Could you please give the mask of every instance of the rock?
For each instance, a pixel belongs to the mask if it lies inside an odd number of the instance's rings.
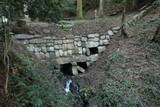
[[[91,55],[90,54],[90,51],[87,47],[86,52],[87,56]]]
[[[89,34],[88,37],[89,38],[99,37],[99,34]]]
[[[72,55],[72,50],[68,50],[68,54],[71,55]]]
[[[56,49],[60,49],[60,45],[55,45],[54,48]]]
[[[113,31],[114,33],[118,33],[118,31]]]
[[[99,57],[98,54],[93,54],[95,55],[91,55],[89,58],[90,61],[93,62],[97,61]]]
[[[96,41],[95,42],[99,41],[99,38],[97,37],[93,38],[89,38],[88,42],[89,41],[94,41],[92,42]]]
[[[55,44],[51,43],[48,43],[45,45],[49,46],[53,46]]]
[[[86,62],[88,68],[90,65],[92,64],[90,62]]]
[[[74,45],[72,44],[67,44],[67,49],[73,49],[74,47]]]
[[[106,48],[105,46],[99,46],[98,49],[98,53],[104,52]]]
[[[99,38],[103,40],[107,37],[104,35],[103,35]]]
[[[109,40],[100,40],[100,45],[105,45],[109,44]]]
[[[55,42],[56,46],[58,44],[62,44],[63,43],[62,40],[56,40]]]
[[[47,54],[46,52],[45,57],[49,58],[50,56],[48,52]]]
[[[108,35],[113,36],[114,34],[112,30],[108,30]]]
[[[85,42],[87,41],[87,37],[82,37],[81,40]]]
[[[103,40],[103,44],[105,45],[109,44],[109,41],[107,40]]]
[[[43,29],[43,32],[46,33],[50,33],[50,30],[48,29]]]
[[[15,39],[20,40],[32,39],[36,37],[38,35],[34,35],[22,34],[16,34],[15,37]]]
[[[85,71],[85,69],[79,66],[77,66],[78,71],[82,72],[83,74]]]
[[[23,43],[25,45],[29,43],[29,41],[28,40],[24,40]]]
[[[47,51],[46,47],[44,46],[42,46],[41,49],[43,53],[46,53]]]
[[[49,40],[53,38],[51,37],[47,36],[49,37],[43,37],[43,39]]]
[[[74,75],[78,75],[78,73],[77,66],[72,66],[72,74]]]
[[[120,30],[121,27],[119,26],[115,26],[117,27],[113,27],[112,30],[115,31],[116,29],[116,31]]]
[[[84,55],[85,53],[86,55],[86,48],[84,48],[82,50]]]
[[[106,35],[106,39],[109,40],[110,40],[110,36],[108,35]]]
[[[80,37],[75,37],[74,40],[76,41],[80,41]]]
[[[55,52],[55,56],[58,57],[60,56],[59,51],[56,50]]]
[[[47,47],[47,51],[49,52],[53,52],[54,51],[54,47]]]
[[[83,52],[82,48],[78,48],[79,52],[79,54],[82,54]]]
[[[61,50],[59,50],[59,55],[62,56],[64,55],[64,52]]]
[[[65,57],[63,57],[59,57],[61,58],[57,58],[56,61],[57,64],[64,64],[72,62],[70,61],[72,60],[68,57],[63,58]]]
[[[99,42],[97,42],[89,41],[87,44],[88,49],[89,48],[96,47],[99,45]]]
[[[64,51],[64,56],[68,56],[68,51]]]
[[[81,44],[82,46],[81,41],[75,41],[74,44],[75,46],[79,46],[80,48]]]

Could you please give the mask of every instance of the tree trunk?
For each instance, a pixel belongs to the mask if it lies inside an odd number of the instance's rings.
[[[126,12],[126,6],[124,6],[124,9],[122,15],[121,28],[121,36],[126,37],[124,38],[128,37],[127,32],[126,34],[124,23],[125,25]]]
[[[104,6],[104,2],[105,1],[101,0],[99,2],[99,15],[101,18],[104,14],[103,10],[104,10],[103,4]]]
[[[77,0],[77,18],[82,19],[83,19],[83,11],[82,0]]]
[[[160,23],[156,30],[154,37],[153,36],[153,41],[156,42],[160,43]]]

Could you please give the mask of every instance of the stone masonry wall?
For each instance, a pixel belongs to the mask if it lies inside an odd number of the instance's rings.
[[[26,46],[28,50],[36,54],[38,57],[43,59],[54,58],[57,64],[62,65],[69,64],[73,65],[71,67],[72,71],[71,71],[73,75],[77,75],[79,71],[80,72],[85,72],[85,70],[84,66],[79,65],[76,63],[82,63],[87,65],[85,66],[88,66],[93,62],[97,60],[99,56],[99,54],[105,51],[107,45],[109,44],[110,36],[112,36],[116,33],[117,33],[120,28],[119,27],[115,27],[110,30],[109,30],[105,33],[101,34],[97,33],[92,34],[80,35],[66,35],[65,37],[59,38],[52,36],[41,37],[37,35],[30,35],[22,34],[18,34],[15,36],[17,40],[18,40]]]

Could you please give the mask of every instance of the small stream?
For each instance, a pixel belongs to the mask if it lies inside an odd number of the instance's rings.
[[[73,77],[69,75],[65,75],[64,73],[60,72],[57,73],[59,74],[58,78],[61,84],[63,84],[63,88],[66,96],[67,95],[70,93],[72,93],[75,97],[75,101],[73,102],[71,107],[86,107],[85,103],[84,102],[82,96],[81,98],[80,88],[79,84],[74,81]]]

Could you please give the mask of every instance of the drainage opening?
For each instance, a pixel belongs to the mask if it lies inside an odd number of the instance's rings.
[[[98,48],[96,47],[92,48],[89,48],[91,56],[92,55],[99,53],[98,52]]]
[[[86,71],[87,67],[87,66],[86,62],[77,62],[77,64],[78,68],[77,66],[78,73],[84,73]]]
[[[68,64],[64,64],[60,65],[60,71],[64,73],[66,75],[72,75],[72,64],[70,63],[66,63]]]
[[[85,62],[77,62],[77,65],[85,69],[87,69],[87,63]]]

